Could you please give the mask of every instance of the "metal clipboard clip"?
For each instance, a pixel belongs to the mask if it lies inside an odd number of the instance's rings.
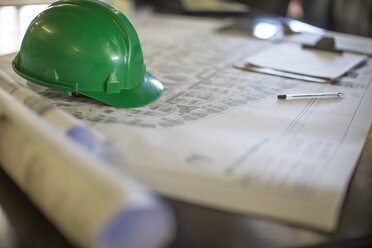
[[[303,44],[302,47],[306,49],[316,49],[325,51],[334,52],[342,54],[343,52],[343,50],[337,49],[335,45],[335,39],[332,37],[322,37],[317,41],[315,45],[313,45]]]

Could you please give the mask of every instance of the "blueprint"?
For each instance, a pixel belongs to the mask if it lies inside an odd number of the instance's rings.
[[[151,16],[136,20],[134,24],[141,40],[147,70],[161,81],[165,88],[163,95],[156,101],[143,107],[130,109],[120,109],[108,106],[84,96],[61,97],[58,91],[27,85],[50,100],[59,108],[71,114],[104,135],[106,139],[116,146],[121,154],[121,159],[117,161],[117,166],[124,169],[158,192],[176,198],[235,212],[263,215],[327,231],[335,231],[347,188],[370,126],[372,118],[369,108],[372,104],[372,91],[370,85],[372,77],[372,63],[371,59],[349,72],[333,84],[315,83],[234,69],[234,65],[244,62],[246,58],[272,46],[270,42],[244,37],[227,36],[213,31],[221,22],[213,20],[164,16]],[[287,101],[277,101],[277,94],[314,92],[343,92],[343,98],[323,99],[315,98]],[[3,71],[22,82],[10,69]]]

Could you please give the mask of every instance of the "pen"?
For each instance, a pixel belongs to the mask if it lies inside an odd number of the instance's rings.
[[[339,92],[329,92],[325,93],[316,93],[298,94],[287,94],[277,95],[278,99],[283,100],[294,98],[306,98],[323,97],[342,97],[343,95],[343,93]]]

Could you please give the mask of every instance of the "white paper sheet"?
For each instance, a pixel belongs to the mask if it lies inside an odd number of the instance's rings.
[[[286,43],[284,42],[271,47],[248,57],[246,61],[248,63],[260,67],[273,69],[281,71],[316,77],[331,79],[338,78],[365,60],[366,56],[350,53],[342,53],[342,54],[314,49],[302,48],[301,44],[291,43]]]
[[[118,164],[135,175],[149,186],[166,195],[226,210],[268,216],[328,231],[335,230],[346,190],[372,120],[369,108],[372,103],[372,94],[370,86],[372,75],[372,60],[332,85],[311,83],[238,70],[231,67],[246,57],[273,45],[267,42],[247,38],[243,39],[214,34],[210,30],[221,23],[216,22],[166,16],[146,18],[135,22],[143,47],[147,70],[161,80],[165,87],[164,94],[155,102],[141,108],[121,109],[108,106],[87,98],[61,98],[60,93],[49,89],[42,91],[42,95],[54,101],[56,105],[105,134],[122,152],[124,159]],[[340,99],[310,99],[291,101],[277,101],[277,94],[320,92],[327,91],[344,92],[344,97]]]

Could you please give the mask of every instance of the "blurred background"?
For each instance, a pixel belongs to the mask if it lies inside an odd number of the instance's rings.
[[[168,13],[186,15],[213,17],[235,17],[239,19],[239,28],[243,25],[243,29],[250,31],[252,30],[252,19],[264,16],[274,19],[278,17],[287,17],[320,27],[329,30],[358,35],[372,37],[372,0],[201,0],[103,0],[114,6],[130,17],[143,10],[164,13]],[[20,45],[21,40],[29,24],[35,16],[47,7],[54,0],[0,0],[0,54],[15,52]]]
[[[136,4],[149,5],[154,7],[156,11],[169,13],[190,14],[200,13],[205,15],[218,12],[228,15],[243,15],[248,13],[265,14],[271,14],[293,18],[329,30],[366,36],[372,36],[372,0],[205,0],[201,1],[195,0],[137,0]]]
[[[103,0],[128,15],[132,15],[136,9],[141,8],[151,9],[153,11],[164,13],[205,16],[223,16],[221,17],[237,16],[241,17],[255,15],[270,15],[288,17],[298,20],[329,30],[359,35],[372,37],[372,0],[201,0]],[[20,31],[24,32],[28,24],[33,19],[33,12],[40,11],[48,5],[39,5],[40,4],[50,4],[54,0],[0,0],[0,37],[11,34],[7,27],[9,22],[15,22],[19,20]],[[25,4],[39,4],[36,6],[20,6]]]

